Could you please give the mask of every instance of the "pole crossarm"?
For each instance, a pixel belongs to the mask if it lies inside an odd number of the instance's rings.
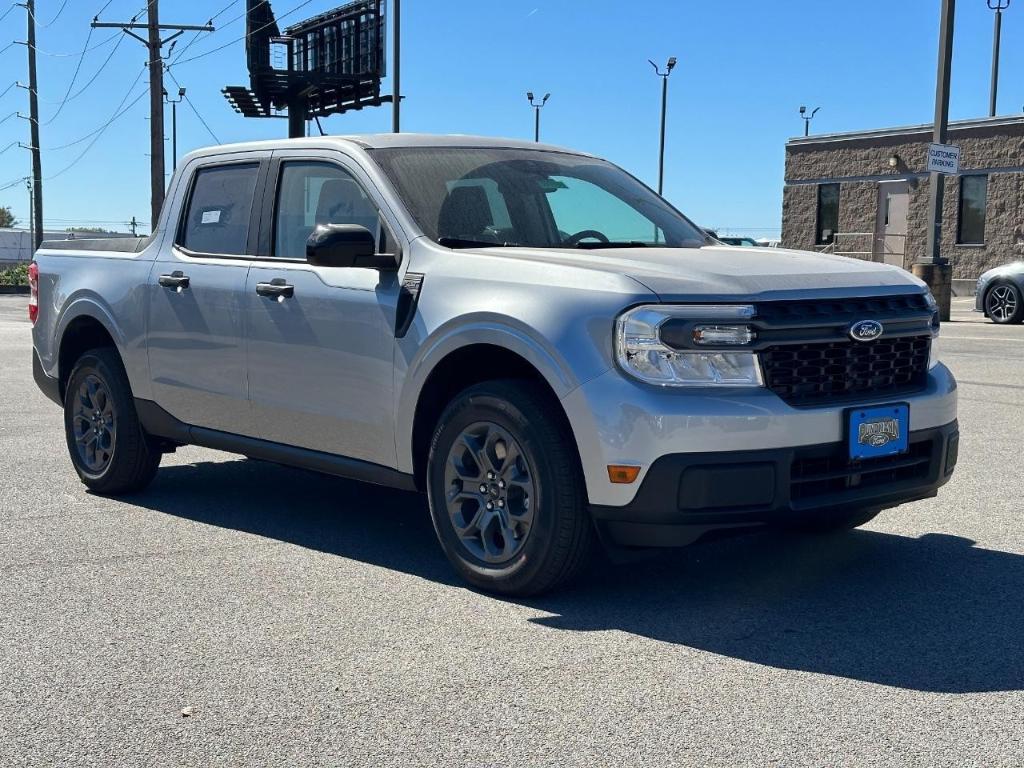
[[[161,48],[187,31],[208,32],[214,32],[215,28],[212,24],[196,25],[184,25],[158,24],[155,29],[162,30],[175,30],[173,34],[159,40]],[[132,29],[148,29],[148,25],[144,23],[132,22],[123,23],[113,22],[99,22],[94,20],[90,26],[94,28],[118,28],[149,47],[149,40],[133,32]]]

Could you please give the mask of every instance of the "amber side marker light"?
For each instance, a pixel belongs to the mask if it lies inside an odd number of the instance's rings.
[[[641,468],[638,466],[622,465],[608,465],[607,468],[610,482],[617,484],[629,484],[634,482],[637,478]]]

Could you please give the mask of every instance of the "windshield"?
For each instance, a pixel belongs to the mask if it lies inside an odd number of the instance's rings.
[[[699,247],[707,241],[703,232],[625,171],[605,161],[558,152],[504,148],[461,148],[417,147],[374,149],[371,154],[393,183],[412,217],[428,237],[448,247],[496,246],[507,245],[554,248],[645,247]]]

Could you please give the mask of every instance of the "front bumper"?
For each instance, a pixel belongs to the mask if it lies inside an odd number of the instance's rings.
[[[766,388],[730,389],[679,389],[652,387],[638,382],[613,369],[575,389],[561,401],[576,438],[590,504],[621,507],[630,504],[652,466],[663,456],[796,448],[837,443],[844,440],[847,409],[903,401],[910,405],[910,432],[915,432],[948,425],[957,419],[956,382],[949,370],[940,363],[929,371],[925,388],[915,394],[811,407],[792,407]],[[608,465],[633,465],[641,468],[637,481],[631,484],[610,483]]]
[[[795,448],[666,455],[652,465],[632,503],[620,507],[593,505],[591,511],[604,536],[619,546],[681,546],[692,542],[711,531],[785,521],[787,517],[812,515],[840,515],[854,510],[881,509],[936,495],[938,488],[949,480],[957,461],[959,435],[957,421],[941,427],[911,432],[907,454],[853,462],[849,461],[845,442]]]

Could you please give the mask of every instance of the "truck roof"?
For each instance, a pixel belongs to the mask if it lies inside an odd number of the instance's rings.
[[[378,134],[335,135],[301,138],[254,141],[212,146],[198,149],[189,153],[189,157],[205,156],[234,151],[306,148],[321,148],[335,144],[339,144],[367,149],[406,147],[464,147],[536,149],[548,151],[555,151],[584,156],[591,156],[586,153],[557,146],[516,139],[454,134],[394,133],[376,133]]]

